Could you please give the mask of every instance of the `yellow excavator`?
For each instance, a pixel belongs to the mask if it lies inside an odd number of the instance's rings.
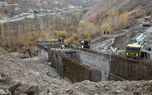
[[[152,24],[152,17],[150,16],[146,16],[148,17],[145,17],[143,25],[143,27],[150,27]]]
[[[138,59],[140,59],[142,50],[141,45],[135,44],[128,44],[126,48],[126,53],[125,53],[127,57],[129,57],[130,59],[130,57]]]
[[[146,46],[146,35],[142,34],[139,35],[133,39],[135,41],[131,44],[129,44],[127,45],[125,54],[129,59],[130,57],[133,58],[139,59],[145,55],[143,51],[144,48],[145,50]]]

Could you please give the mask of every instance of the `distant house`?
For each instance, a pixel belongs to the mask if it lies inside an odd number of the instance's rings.
[[[68,5],[68,8],[73,9],[76,7],[72,5]]]
[[[53,2],[56,4],[59,4],[59,2],[57,1]]]
[[[18,8],[18,4],[11,4],[11,8],[17,9]]]
[[[0,8],[5,7],[9,6],[8,5],[8,3],[6,2],[0,2]]]

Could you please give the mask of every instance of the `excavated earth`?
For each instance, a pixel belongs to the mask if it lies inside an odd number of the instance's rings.
[[[19,59],[11,55],[7,52],[4,50],[0,48],[0,95],[151,95],[152,93],[152,81],[117,81],[119,82],[114,81],[110,81],[92,82],[86,80],[86,81],[75,83],[73,84],[65,80],[60,78],[60,77],[53,68],[50,67],[47,61],[44,57],[37,57],[25,60]]]
[[[45,95],[40,93],[47,91],[48,93],[52,90],[54,94],[61,93],[63,89],[67,88],[70,83],[60,78],[60,77],[53,68],[51,68],[48,64],[46,59],[42,57],[40,57],[29,59],[24,60],[14,57],[7,52],[0,48],[0,95],[39,95]],[[48,86],[50,90],[47,89]]]
[[[146,40],[147,46],[148,47],[150,45],[152,45],[151,39],[152,37],[152,32],[151,34],[152,27],[144,28],[143,29],[142,24],[139,24],[139,25],[126,29],[125,29],[121,31],[116,31],[112,32],[108,35],[101,35],[101,37],[99,37],[96,39],[92,41],[91,45],[91,49],[96,51],[106,53],[111,51],[111,47],[117,50],[124,50],[128,43],[133,43],[132,39],[136,37],[137,35],[144,34],[147,36],[147,42]]]

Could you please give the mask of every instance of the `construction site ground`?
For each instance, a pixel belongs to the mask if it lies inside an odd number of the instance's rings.
[[[127,44],[132,43],[132,39],[136,37],[136,36],[141,34],[144,33],[147,37],[146,44],[147,42],[147,47],[151,46],[152,44],[151,37],[152,39],[152,27],[143,27],[142,24],[141,24],[137,25],[137,26],[122,30],[123,31],[116,31],[112,32],[109,34],[105,35],[101,35],[101,37],[96,38],[98,39],[93,40],[91,45],[91,49],[99,52],[108,53],[112,53],[121,50],[125,50],[125,46],[126,48]],[[110,51],[114,50],[113,51],[113,52]]]
[[[19,59],[11,55],[7,52],[4,50],[0,48],[0,95],[148,95],[152,94],[152,81],[111,81],[91,82],[86,80],[81,82],[75,83],[74,84],[64,79],[61,79],[54,69],[49,66],[50,64],[46,59],[46,58],[41,56],[39,57],[32,58],[26,59],[25,60]]]

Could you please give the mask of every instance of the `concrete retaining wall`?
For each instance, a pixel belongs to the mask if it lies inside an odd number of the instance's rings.
[[[63,57],[65,58],[63,58],[63,63],[65,63],[65,72],[66,76],[75,82],[77,82],[85,80],[95,81],[96,82],[101,80],[101,72],[99,70],[90,68],[88,66],[81,64],[80,63],[75,61],[68,58]]]
[[[115,55],[112,55],[111,59],[110,72],[114,73],[115,74],[128,80],[151,80],[152,78],[152,63],[148,62],[147,62],[140,60],[127,59],[127,58]]]
[[[42,54],[47,55],[47,51],[48,53],[49,61],[52,62],[52,67],[54,67],[60,75],[61,77],[65,77],[66,76],[74,82],[86,80],[96,81],[105,80],[125,80],[123,79],[130,80],[151,80],[152,78],[152,63],[150,62],[139,60],[128,59],[125,57],[120,56],[116,55],[108,55],[100,53],[90,50],[76,50],[70,54],[71,53],[66,54],[62,53],[59,51],[48,50],[47,48],[43,47],[41,48],[43,49],[41,52]]]
[[[107,54],[100,53],[92,50],[84,49],[79,49],[81,50],[77,50],[77,51],[79,55],[79,59],[82,65],[83,64],[84,64],[94,68],[96,68],[101,71],[102,79],[100,80],[113,80],[118,81],[125,80],[125,79],[114,74],[110,71],[111,67],[110,69],[110,64],[111,56]]]
[[[60,75],[62,77],[67,77],[73,82],[77,82],[85,80],[95,81],[96,82],[101,80],[101,71],[93,68],[90,68],[89,66],[82,64],[78,61],[74,59],[70,58],[72,57],[65,56],[65,54],[61,54],[63,53],[57,51],[49,50],[49,61],[52,62],[52,67],[54,67]]]
[[[110,68],[109,63],[110,59],[108,55],[106,55],[94,52],[88,51],[77,50],[77,52],[79,55],[79,59],[82,65],[83,64],[90,66],[90,67],[99,69],[102,73],[102,79],[100,80],[108,80],[110,70],[109,66]]]
[[[108,80],[124,80],[123,78],[119,77],[118,76],[111,73],[110,72],[110,56],[105,54],[99,53],[94,52],[96,51],[86,50],[88,51],[82,50],[75,50],[72,52],[64,52],[67,54],[61,54],[60,50],[59,52],[51,50],[49,52],[49,61],[52,62],[52,67],[54,67],[58,72],[61,76],[66,76],[72,80],[72,81],[77,82],[75,81],[89,80],[94,81],[98,81],[103,80],[101,81]],[[65,69],[60,71],[59,70],[63,68]]]

